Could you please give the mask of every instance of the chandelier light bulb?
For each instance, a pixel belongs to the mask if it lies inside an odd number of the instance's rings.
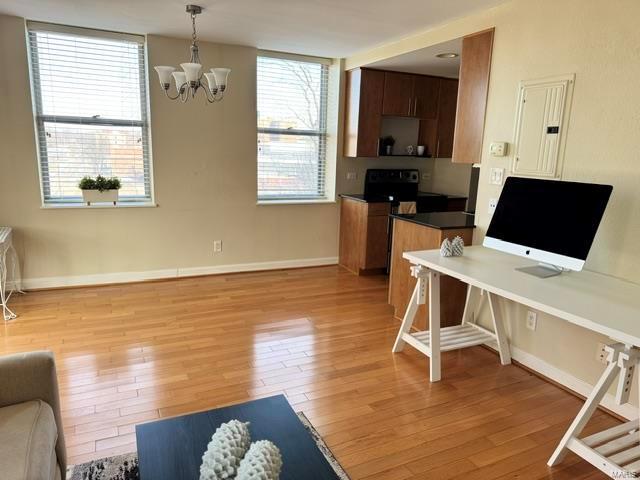
[[[212,73],[206,72],[208,73],[204,73],[204,77],[206,78],[210,91],[214,94],[216,94],[218,90],[218,86],[216,82],[214,74]]]
[[[228,76],[231,70],[227,68],[212,68],[211,71],[215,77],[215,81],[218,87],[223,91],[226,89]]]
[[[170,86],[171,82],[171,75],[176,69],[170,66],[156,66],[155,69],[158,74],[161,86],[164,90],[168,90]]]
[[[179,92],[185,87],[187,82],[186,75],[184,72],[176,71],[175,70],[172,74],[174,78],[175,82],[176,88]]]
[[[191,85],[195,83],[200,79],[200,74],[203,67],[198,63],[184,63],[180,64],[186,75],[186,79]]]

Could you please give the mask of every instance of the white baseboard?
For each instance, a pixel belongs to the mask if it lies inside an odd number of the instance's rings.
[[[194,276],[244,272],[296,268],[331,265],[335,265],[339,262],[337,257],[325,257],[321,258],[299,259],[290,260],[211,266],[180,268],[132,272],[121,272],[71,276],[31,278],[25,278],[22,282],[22,288],[26,290],[33,289],[96,285],[137,282],[141,281]]]
[[[568,373],[517,347],[510,346],[511,355],[513,359],[525,366],[558,383],[582,396],[587,397],[593,389],[592,385]],[[638,417],[638,407],[628,404],[618,405],[615,400],[615,396],[607,392],[601,403],[604,407],[629,420],[634,419]],[[486,344],[492,349],[497,351],[496,345]]]

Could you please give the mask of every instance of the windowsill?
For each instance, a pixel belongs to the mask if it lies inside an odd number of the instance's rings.
[[[290,200],[284,199],[282,200],[258,200],[256,204],[259,205],[303,205],[310,204],[308,205],[317,204],[333,204],[337,201],[330,199],[304,199],[296,200],[292,199]]]
[[[141,202],[137,203],[133,202],[122,202],[115,205],[111,203],[102,203],[90,205],[82,203],[56,203],[42,204],[40,209],[106,209],[129,208],[154,208],[158,207],[158,204],[151,202]]]

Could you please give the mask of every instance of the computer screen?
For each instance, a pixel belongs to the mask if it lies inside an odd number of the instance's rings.
[[[587,257],[613,188],[609,185],[510,177],[506,181],[486,235],[502,241],[585,261]]]

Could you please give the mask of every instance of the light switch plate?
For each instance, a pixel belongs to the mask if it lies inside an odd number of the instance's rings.
[[[491,168],[490,173],[490,183],[494,185],[502,185],[503,181],[504,173],[504,168]]]
[[[346,176],[347,180],[356,180],[357,178],[357,173],[355,172],[347,172]]]
[[[507,151],[507,143],[505,142],[492,142],[490,145],[490,154],[493,156],[499,157],[503,157],[506,155]]]

